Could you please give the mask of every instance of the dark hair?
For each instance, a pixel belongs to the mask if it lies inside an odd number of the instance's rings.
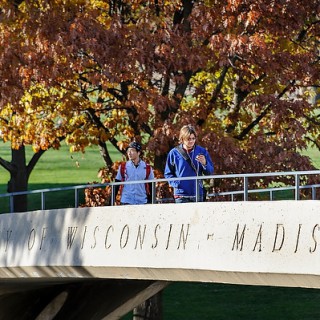
[[[136,149],[137,152],[141,152],[142,147],[141,146],[138,142],[132,141],[134,142],[131,142],[128,146],[126,150],[130,149],[128,148],[132,148]]]

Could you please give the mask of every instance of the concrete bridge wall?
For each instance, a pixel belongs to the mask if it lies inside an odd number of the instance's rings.
[[[72,279],[88,279],[92,278],[176,281],[192,281],[233,283],[237,284],[293,286],[316,288],[320,288],[320,201],[275,201],[273,202],[219,202],[180,204],[164,204],[152,205],[65,209],[8,214],[0,215],[0,279],[8,281],[27,279],[38,282],[45,280],[63,282]]]
[[[320,288],[320,201],[279,201],[275,202],[223,202],[180,204],[161,204],[153,205],[66,209],[7,214],[0,215],[0,319],[13,320],[83,320],[119,319],[133,308],[160,291],[173,281],[191,281],[242,284]]]

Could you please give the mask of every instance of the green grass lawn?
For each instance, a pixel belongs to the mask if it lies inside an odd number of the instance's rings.
[[[80,185],[94,182],[101,183],[97,175],[100,168],[104,167],[104,163],[100,154],[97,146],[87,148],[85,153],[70,153],[68,146],[63,144],[60,150],[48,150],[42,156],[32,172],[29,179],[29,190],[37,190],[41,189],[65,187],[76,185]],[[46,208],[74,207],[74,190],[49,193],[46,194]],[[4,168],[0,167],[0,193],[7,193],[7,184],[10,178],[9,173]],[[29,210],[41,209],[41,198],[40,194],[28,196],[28,202]],[[11,151],[8,144],[0,143],[0,156],[6,160],[10,161],[11,157]],[[0,213],[8,212],[8,198],[0,198]],[[113,160],[121,159],[116,149],[110,145],[110,153]],[[29,146],[26,150],[27,161],[29,161],[33,153]],[[83,193],[79,192],[81,202],[83,203]]]
[[[320,168],[320,151],[315,148],[311,148],[306,151],[303,151],[302,154],[310,157],[311,158],[313,163],[315,167]]]
[[[97,176],[99,168],[104,166],[98,147],[94,146],[86,149],[86,153],[70,153],[68,146],[63,144],[60,150],[47,150],[42,156],[32,172],[29,181],[29,189],[32,190],[43,188],[54,187],[64,185],[72,185],[85,184],[94,181],[99,181]],[[7,160],[11,160],[11,152],[8,145],[2,143],[0,146],[0,156]],[[1,192],[9,179],[9,173],[0,166],[0,186],[2,187]],[[115,148],[110,147],[113,160],[118,159],[119,157]],[[27,161],[29,161],[32,155],[32,150],[27,147]]]
[[[231,285],[208,283],[182,283],[178,282],[172,284],[163,291],[163,320],[170,320],[231,320],[241,319],[246,320],[267,320],[271,319],[284,320],[312,320],[320,318],[320,311],[318,307],[320,298],[320,290],[297,288],[291,288]],[[99,168],[103,167],[103,162],[97,147],[89,148],[84,154],[78,153],[70,153],[67,146],[63,146],[60,151],[48,150],[42,157],[32,173],[29,182],[29,190],[85,184],[89,182],[98,181],[97,175]],[[0,193],[5,193],[9,174],[0,166]],[[0,143],[0,156],[10,161],[10,150],[7,145]],[[320,168],[320,153],[316,150],[310,150],[310,156],[316,165]],[[59,201],[60,195],[54,192],[48,202],[54,202],[60,205]],[[112,156],[114,160],[120,158],[116,151],[112,149]],[[60,198],[73,198],[73,196],[64,194]],[[4,207],[0,197],[0,210]],[[31,150],[28,150],[28,157],[31,157]],[[122,319],[130,319],[130,314]],[[33,199],[35,203],[41,199]]]
[[[68,147],[64,145],[60,150],[47,150],[42,156],[32,172],[29,181],[29,189],[33,190],[41,188],[54,187],[57,185],[70,185],[86,183],[90,180],[97,179],[97,170],[104,165],[98,153],[98,149],[94,148],[89,148],[84,155],[78,153],[72,154],[69,152]],[[0,156],[9,161],[11,158],[10,150],[7,144],[0,144]],[[0,184],[2,188],[6,188],[6,184],[9,179],[9,173],[0,166],[1,173]],[[31,159],[32,152],[30,148],[27,148],[27,161]],[[76,164],[78,160],[79,165]]]

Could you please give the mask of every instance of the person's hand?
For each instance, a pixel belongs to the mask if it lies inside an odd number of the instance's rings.
[[[206,164],[206,157],[202,154],[198,154],[196,158],[197,162],[198,160],[204,167]]]

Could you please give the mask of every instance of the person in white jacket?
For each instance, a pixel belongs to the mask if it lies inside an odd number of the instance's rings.
[[[154,174],[153,170],[150,165],[141,159],[141,153],[142,148],[140,144],[136,142],[131,142],[128,147],[127,150],[128,161],[120,164],[115,180],[116,182],[125,181],[129,181],[150,180],[154,179]],[[137,183],[135,184],[125,184],[116,188],[116,195],[120,189],[121,191],[121,195],[120,204],[124,205],[127,204],[145,204],[148,202],[150,202],[151,192],[150,184],[144,183]]]

